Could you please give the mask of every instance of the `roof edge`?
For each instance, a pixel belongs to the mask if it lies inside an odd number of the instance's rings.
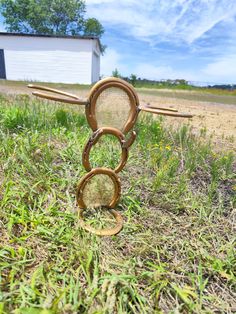
[[[41,34],[23,33],[3,32],[0,32],[0,36],[13,36],[30,37],[37,37],[52,38],[56,38],[73,39],[78,39],[93,40],[97,40],[99,45],[100,51],[101,53],[102,51],[101,43],[99,38],[95,36],[91,36],[73,35],[60,35],[52,34],[54,35],[48,34]]]

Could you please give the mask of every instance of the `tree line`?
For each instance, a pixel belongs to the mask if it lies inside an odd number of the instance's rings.
[[[184,79],[176,79],[156,80],[152,80],[144,78],[141,78],[134,74],[131,74],[129,77],[121,75],[117,68],[113,71],[112,72],[112,76],[115,77],[121,78],[132,84],[133,86],[138,87],[142,87],[159,88],[163,87],[166,88],[170,88],[175,87],[173,88],[188,89],[194,89],[198,88],[199,89],[203,88],[218,89],[233,91],[236,90],[236,84],[218,84],[203,86],[205,87],[196,86]]]

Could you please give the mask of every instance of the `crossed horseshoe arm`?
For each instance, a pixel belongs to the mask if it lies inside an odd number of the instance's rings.
[[[30,84],[29,83],[28,88],[50,92],[51,94],[48,94],[35,91],[31,93],[38,97],[50,100],[58,101],[59,102],[77,105],[89,105],[89,102],[90,103],[88,99],[82,99],[75,95],[70,93],[65,92],[60,90],[47,87],[38,85]],[[191,118],[194,116],[191,114],[178,112],[178,110],[174,108],[161,107],[153,105],[152,105],[148,103],[147,104],[143,104],[138,106],[138,112],[142,111],[149,112],[155,114],[170,116],[174,117]],[[68,98],[60,97],[56,96],[52,94],[62,95],[67,97]]]

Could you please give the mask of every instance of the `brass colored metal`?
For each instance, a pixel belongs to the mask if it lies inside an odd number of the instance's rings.
[[[80,208],[84,209],[86,208],[86,204],[84,203],[83,196],[83,191],[85,187],[89,180],[90,180],[96,175],[102,174],[107,176],[110,177],[113,182],[114,186],[114,194],[110,203],[106,205],[109,208],[114,208],[117,204],[120,198],[121,192],[121,187],[119,178],[113,170],[106,168],[94,168],[83,177],[78,185],[76,197],[77,199],[77,204]]]
[[[123,143],[123,147],[130,148],[134,142],[136,138],[136,136],[137,136],[135,131],[132,131],[129,139],[127,140]]]
[[[122,85],[127,87],[134,95],[136,102],[137,106],[139,106],[139,99],[138,95],[132,85],[127,82],[126,81],[119,78],[113,77],[110,77],[106,78],[97,82],[91,89],[88,97],[91,102],[91,100],[95,92],[102,86],[108,82],[109,83],[121,83]]]
[[[65,103],[80,105],[86,105],[88,101],[80,99],[76,96],[75,95],[54,89],[42,86],[35,85],[29,84],[28,87],[31,88],[39,90],[41,90],[57,94],[63,95],[68,97],[70,99],[58,97],[51,95],[46,94],[39,92],[33,92],[33,96],[34,95],[41,98],[57,101]]]
[[[159,107],[155,105],[152,105],[148,103],[148,104],[145,105],[149,108],[157,109],[161,110],[166,111],[178,112],[178,110],[174,108]]]
[[[125,137],[121,131],[115,128],[109,127],[102,127],[93,133],[86,145],[84,149],[82,157],[82,161],[84,168],[89,172],[92,168],[90,164],[89,157],[92,146],[96,144],[101,136],[108,134],[115,135],[113,136],[117,137],[120,143],[122,151],[121,160],[117,167],[114,170],[115,174],[121,171],[124,167],[127,161],[128,157],[128,147],[131,145],[125,141]]]
[[[79,209],[78,211],[79,219],[80,217],[79,223],[81,227],[90,232],[97,235],[102,236],[109,236],[114,235],[120,232],[123,226],[123,219],[120,213],[116,211],[113,209],[109,209],[109,211],[113,216],[116,220],[116,222],[117,222],[115,227],[107,229],[96,229],[85,223],[83,219],[83,215],[84,209]]]
[[[122,132],[125,134],[129,132],[133,127],[137,119],[138,115],[138,107],[139,103],[137,102],[136,95],[127,84],[122,83],[120,80],[105,80],[100,82],[101,83],[96,85],[92,88],[92,92],[90,93],[89,102],[89,106],[86,107],[86,114],[87,120],[89,124],[93,131],[97,130],[98,128],[96,116],[96,108],[97,100],[100,94],[106,90],[110,88],[114,88],[114,87],[118,88],[122,90],[126,93],[129,98],[130,104],[130,112],[127,120],[124,126],[123,127]]]
[[[58,97],[50,95],[45,94],[38,92],[33,92],[33,96],[34,95],[38,97],[50,100],[52,100],[64,103],[79,105],[85,105],[88,103],[80,100],[70,99],[69,99]]]
[[[39,97],[76,105],[85,105],[85,110],[87,121],[94,133],[92,135],[84,148],[82,160],[84,167],[88,172],[81,180],[77,188],[76,195],[79,217],[79,222],[81,227],[90,232],[102,236],[113,235],[118,233],[122,229],[123,221],[121,214],[114,209],[120,199],[121,191],[120,181],[116,173],[120,172],[124,167],[128,158],[128,151],[130,147],[136,139],[136,133],[132,130],[141,111],[149,112],[155,114],[175,117],[192,118],[194,115],[183,113],[179,113],[177,109],[173,108],[157,107],[158,106],[148,104],[140,105],[138,96],[132,85],[121,79],[112,77],[104,79],[96,83],[91,89],[87,100],[80,99],[75,95],[54,89],[30,84],[28,87],[64,96],[68,98],[63,98],[56,96],[39,92],[33,92],[34,95]],[[83,213],[86,208],[86,205],[83,199],[84,194],[84,190],[88,182],[96,175],[107,175],[112,181],[114,185],[114,193],[110,203],[105,205],[116,220],[117,223],[115,227],[110,229],[95,229],[84,222],[83,217]],[[112,88],[118,88],[128,96],[130,109],[128,117],[121,131],[118,129],[111,127],[102,126],[98,128],[96,113],[96,109],[98,97],[105,91]],[[118,165],[114,170],[106,168],[97,168],[91,169],[89,158],[90,151],[93,145],[95,145],[101,136],[106,134],[110,134],[115,136],[119,140],[122,151],[120,163]],[[124,135],[131,131],[131,134],[127,140]]]
[[[156,114],[162,115],[175,117],[192,118],[193,116],[193,115],[185,113],[173,112],[166,111],[157,109],[150,108],[149,106],[144,105],[139,107],[140,111],[144,111]]]
[[[72,94],[62,91],[55,89],[49,88],[44,86],[29,84],[28,87],[29,88],[40,90],[46,91],[62,95],[72,98],[76,99],[77,101],[78,97],[76,95]]]

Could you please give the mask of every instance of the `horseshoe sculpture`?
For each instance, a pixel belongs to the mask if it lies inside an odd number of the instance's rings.
[[[121,186],[118,174],[124,167],[128,159],[128,155],[129,149],[135,140],[136,134],[133,128],[141,111],[144,111],[160,115],[165,115],[175,117],[191,118],[192,114],[179,113],[176,109],[156,107],[152,105],[148,104],[141,105],[137,94],[132,85],[121,79],[112,77],[104,79],[98,82],[91,88],[88,99],[80,99],[75,95],[54,89],[30,84],[28,87],[41,91],[45,91],[51,93],[33,92],[33,95],[51,100],[77,105],[84,105],[87,121],[93,132],[84,149],[82,156],[82,164],[88,173],[82,178],[77,188],[76,195],[79,212],[79,218],[80,226],[88,231],[101,236],[115,235],[123,228],[123,220],[121,214],[114,209],[119,201],[121,193]],[[108,204],[103,204],[109,211],[116,220],[116,224],[114,228],[106,229],[96,229],[85,223],[83,217],[83,213],[86,208],[86,203],[84,200],[84,189],[90,180],[96,175],[104,175],[110,178],[114,186],[114,193],[111,200]],[[116,128],[105,125],[99,125],[96,111],[98,102],[104,93],[109,93],[110,89],[115,89],[119,92],[125,94],[129,104],[129,114],[124,124],[121,129]],[[115,136],[119,142],[121,147],[121,160],[115,169],[101,168],[92,168],[90,161],[90,150],[98,141],[100,137],[108,134]],[[128,140],[125,136],[131,131]],[[56,95],[62,95],[62,98]]]

